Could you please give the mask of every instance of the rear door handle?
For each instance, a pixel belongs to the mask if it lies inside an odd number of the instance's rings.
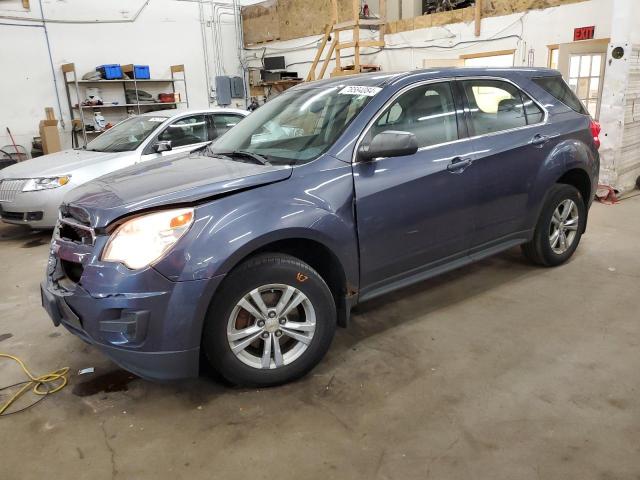
[[[535,146],[542,146],[546,144],[550,139],[550,137],[546,135],[537,134],[530,140],[529,144]]]
[[[472,164],[472,159],[468,158],[455,157],[447,166],[447,171],[454,173],[460,173],[466,169],[466,168]]]

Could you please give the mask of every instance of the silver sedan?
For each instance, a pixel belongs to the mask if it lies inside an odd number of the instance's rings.
[[[196,149],[205,145],[230,129],[250,112],[242,110],[223,108],[202,110],[156,111],[128,118],[94,139],[85,149],[63,151],[24,161],[0,170],[0,217],[6,223],[26,225],[36,229],[49,229],[54,227],[57,220],[59,206],[68,191],[95,178],[140,162],[152,161],[167,155]]]

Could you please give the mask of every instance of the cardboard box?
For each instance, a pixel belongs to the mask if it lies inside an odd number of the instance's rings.
[[[58,121],[56,120],[41,120],[39,127],[40,136],[42,141],[43,154],[49,154],[61,151],[61,144],[60,137],[57,125]]]
[[[51,107],[45,107],[45,119],[40,121],[39,126],[39,130],[42,143],[43,153],[46,154],[57,152],[61,150],[61,144],[59,132],[57,127],[58,121],[55,117],[54,109]]]

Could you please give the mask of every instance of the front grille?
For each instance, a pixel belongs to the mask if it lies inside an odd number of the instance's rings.
[[[93,245],[94,240],[93,231],[89,228],[68,220],[62,219],[59,224],[58,235],[62,239],[86,245]]]
[[[0,181],[0,201],[5,202],[13,202],[17,193],[21,192],[27,180],[23,179],[17,180],[4,180]]]
[[[8,212],[3,210],[0,215],[2,219],[16,221],[23,221],[24,219],[24,213],[20,212]]]

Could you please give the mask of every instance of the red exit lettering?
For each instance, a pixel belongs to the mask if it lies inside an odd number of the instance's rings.
[[[593,39],[595,35],[595,26],[588,26],[586,27],[574,28],[574,41],[578,41],[587,40]]]

